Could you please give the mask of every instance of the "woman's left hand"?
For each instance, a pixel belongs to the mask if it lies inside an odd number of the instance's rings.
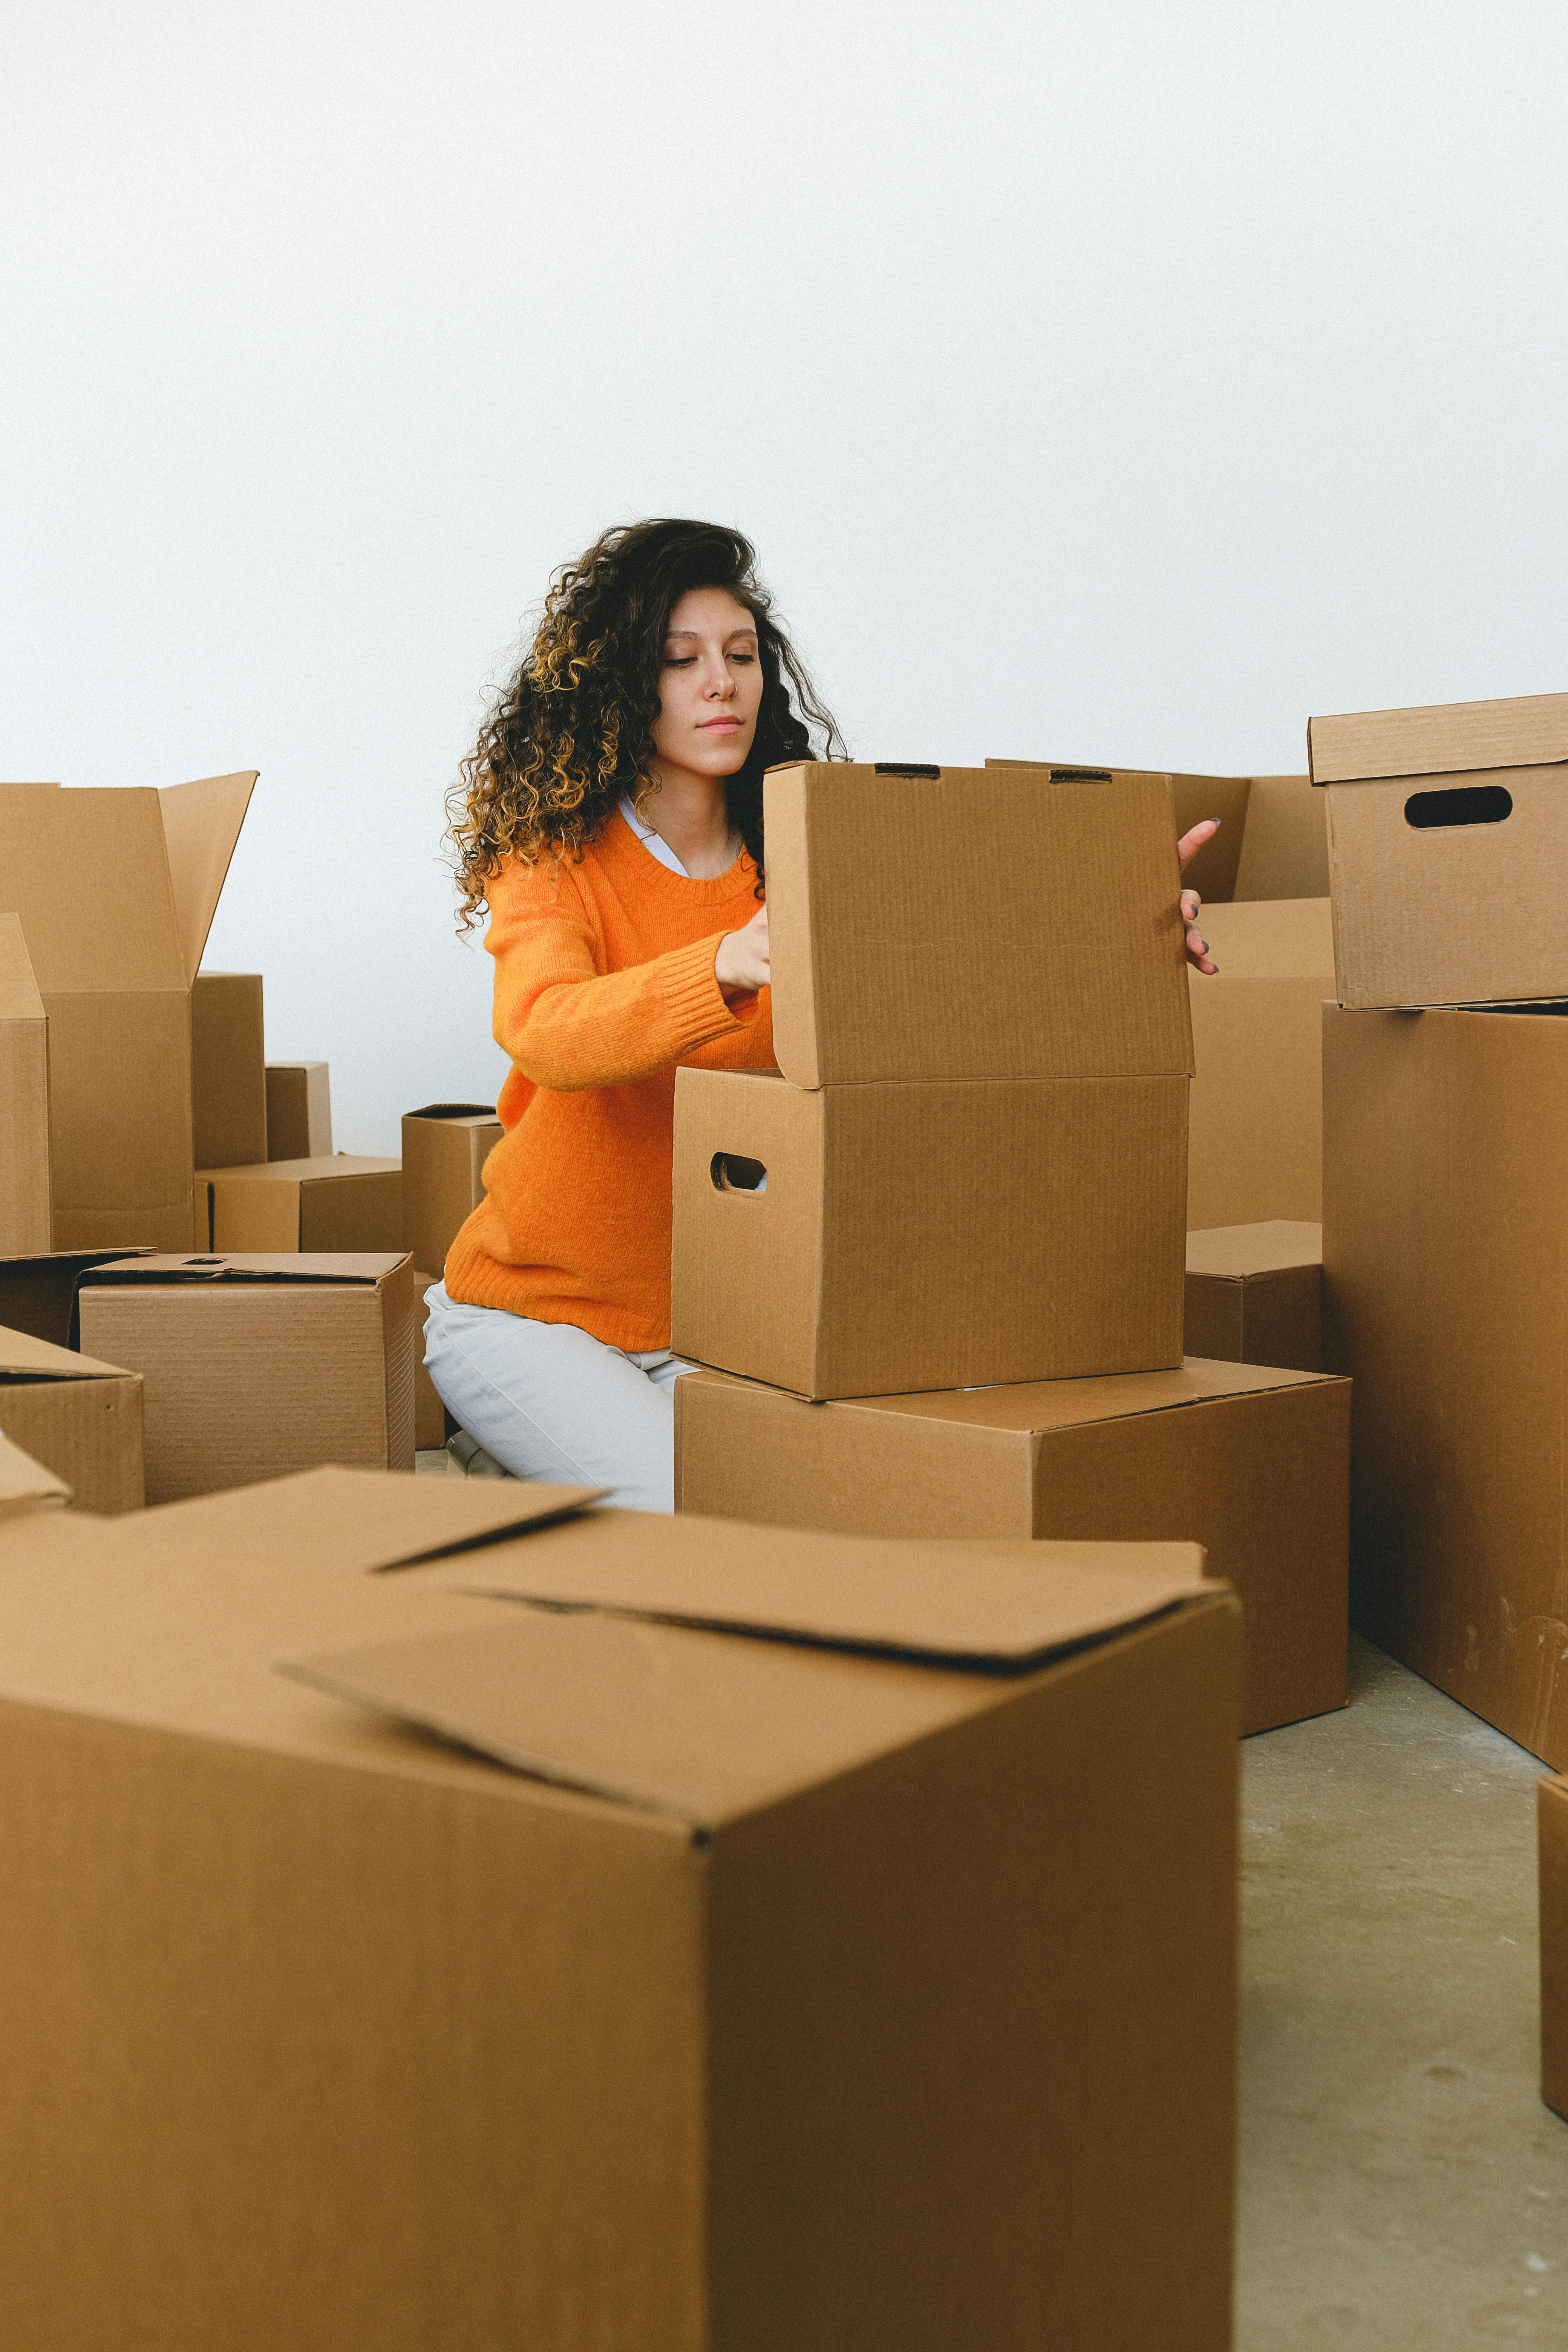
[[[1218,968],[1209,953],[1208,943],[1196,928],[1202,901],[1195,890],[1184,889],[1181,895],[1182,912],[1185,928],[1185,952],[1188,961],[1198,971],[1206,975],[1216,974]],[[1180,839],[1177,844],[1179,866],[1184,870],[1193,857],[1219,829],[1217,820],[1204,820]]]

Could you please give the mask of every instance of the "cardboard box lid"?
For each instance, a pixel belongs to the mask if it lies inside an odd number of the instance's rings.
[[[12,913],[0,914],[0,1020],[44,1021],[46,1014],[18,915]]]
[[[187,982],[195,981],[258,772],[250,770],[162,789],[158,793],[180,943]]]
[[[304,1185],[339,1181],[351,1177],[398,1173],[402,1164],[400,1159],[339,1153],[311,1157],[239,1164],[195,1171],[197,1183],[216,1183],[248,1180]]]
[[[1190,1074],[1192,1055],[1173,810],[1165,776],[1053,782],[1048,769],[905,769],[810,762],[769,771],[764,786],[774,1049],[781,1072],[799,1088],[847,1083]]]
[[[1186,1273],[1226,1280],[1247,1280],[1272,1273],[1321,1265],[1322,1227],[1318,1222],[1277,1220],[1190,1231],[1186,1242]]]
[[[29,1517],[44,1505],[69,1503],[72,1489],[0,1433],[0,1520],[13,1521]]]
[[[1314,785],[1568,763],[1568,692],[1448,705],[1399,709],[1310,719],[1308,731],[1309,761]]]
[[[376,1286],[406,1260],[406,1253],[175,1255],[152,1253],[138,1258],[126,1257],[86,1267],[80,1278],[80,1286],[107,1285],[126,1287],[261,1283],[297,1285],[327,1284]]]
[[[22,1331],[0,1326],[0,1381],[16,1380],[29,1381],[100,1378],[134,1378],[124,1368],[111,1365]]]
[[[1203,906],[1198,926],[1208,940],[1222,980],[1321,979],[1326,984],[1326,994],[1332,994],[1335,973],[1331,899],[1245,901]],[[1205,975],[1196,975],[1192,985],[1199,989],[1207,984]]]

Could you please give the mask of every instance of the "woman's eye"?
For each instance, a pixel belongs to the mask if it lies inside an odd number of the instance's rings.
[[[692,666],[697,656],[667,656],[663,667],[668,668],[678,668]]]
[[[731,656],[731,660],[743,665],[750,665],[754,663],[757,657],[754,654],[737,652]]]

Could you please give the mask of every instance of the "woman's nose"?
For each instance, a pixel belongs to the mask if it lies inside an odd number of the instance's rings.
[[[735,681],[727,663],[721,660],[710,667],[704,682],[704,694],[709,698],[729,698],[734,691]]]

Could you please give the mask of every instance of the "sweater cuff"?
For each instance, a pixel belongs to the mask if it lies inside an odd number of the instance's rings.
[[[675,1058],[743,1025],[731,1009],[715,978],[714,964],[719,944],[726,933],[721,932],[682,950],[671,951],[664,961],[667,968],[667,1000],[679,1041]]]

